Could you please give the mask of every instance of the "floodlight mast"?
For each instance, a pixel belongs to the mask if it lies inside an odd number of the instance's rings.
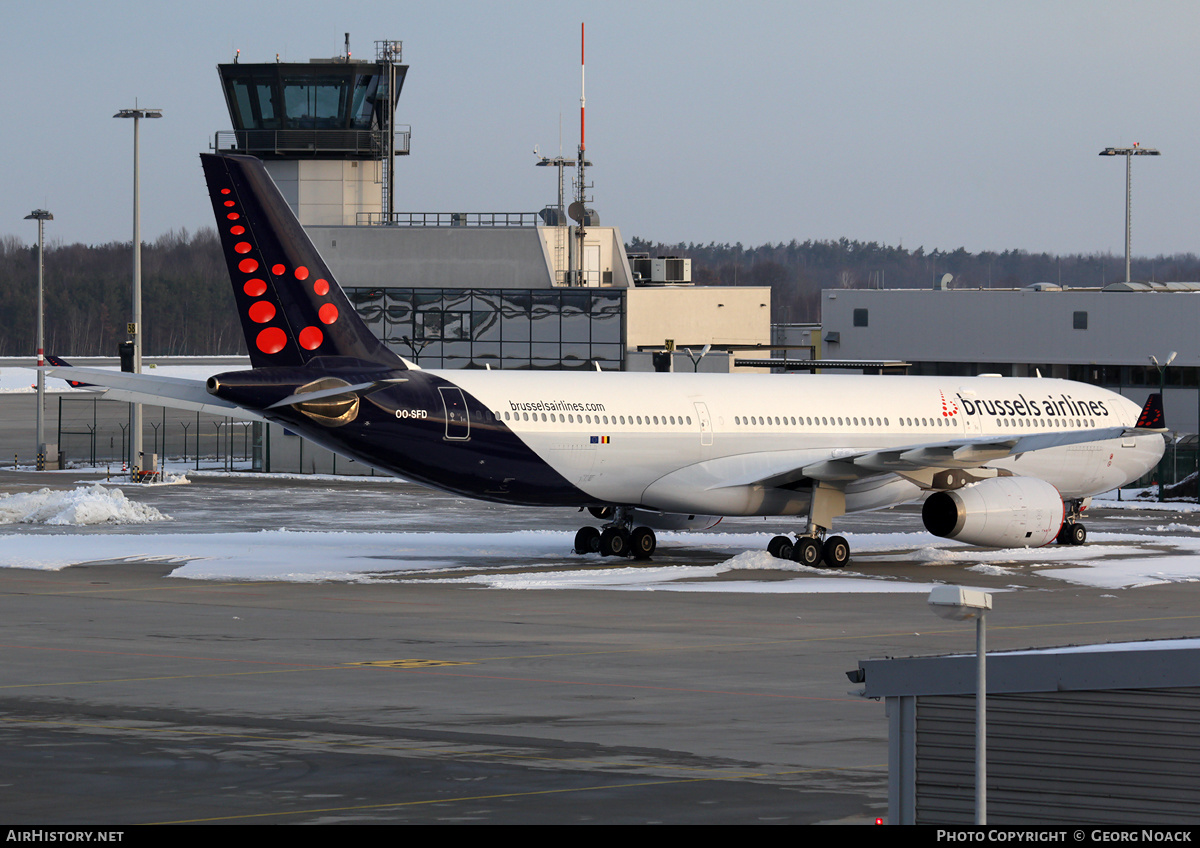
[[[1140,147],[1140,143],[1136,143],[1131,147],[1120,148],[1114,147],[1108,147],[1101,151],[1099,155],[1104,156],[1124,155],[1126,159],[1126,216],[1125,239],[1125,282],[1131,282],[1131,255],[1130,251],[1131,231],[1131,157],[1135,155],[1141,155],[1160,156],[1160,152],[1156,149]]]
[[[37,398],[36,425],[36,451],[37,461],[35,466],[39,472],[45,469],[45,449],[44,412],[45,376],[42,369],[45,364],[44,359],[44,223],[55,218],[53,214],[43,209],[35,209],[24,220],[36,220],[38,224],[38,275],[36,352],[38,369],[36,386]]]
[[[134,119],[133,180],[133,246],[132,321],[128,326],[130,336],[134,344],[133,373],[140,373],[142,361],[142,325],[140,207],[139,140],[139,125],[141,119],[162,118],[162,109],[138,108],[135,102],[135,108],[119,110],[113,117]],[[142,431],[143,427],[141,403],[131,404],[131,429],[129,464],[131,474],[134,479],[139,479],[138,474],[143,469]]]

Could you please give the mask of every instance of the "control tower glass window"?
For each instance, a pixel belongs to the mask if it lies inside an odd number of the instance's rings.
[[[221,64],[219,68],[234,133],[218,133],[217,144],[220,149],[234,149],[266,159],[380,159],[387,148],[388,91],[394,102],[402,86],[407,67],[344,61],[306,63]]]
[[[380,76],[373,75],[358,75],[355,84],[352,99],[350,128],[357,130],[371,130],[377,92]]]
[[[342,96],[345,91],[342,79],[334,77],[321,79],[305,78],[284,78],[284,95],[286,107],[286,129],[339,129],[345,126],[345,106]]]
[[[229,87],[237,114],[233,117],[235,124],[241,128],[254,129],[276,129],[280,127],[275,106],[272,80],[243,77],[230,80]]]

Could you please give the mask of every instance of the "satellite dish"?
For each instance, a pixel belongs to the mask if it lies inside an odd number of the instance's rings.
[[[941,283],[943,287],[948,287],[953,279],[953,275],[949,273],[945,273],[941,279]]]
[[[569,206],[567,211],[570,218],[579,223],[582,223],[586,212],[584,205],[578,201],[574,201]]]

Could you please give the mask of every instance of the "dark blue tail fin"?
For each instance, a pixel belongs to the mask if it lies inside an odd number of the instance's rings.
[[[405,368],[404,362],[372,334],[356,312],[259,160],[249,156],[200,154],[249,353],[254,367],[303,366],[316,357],[347,357],[399,369]]]

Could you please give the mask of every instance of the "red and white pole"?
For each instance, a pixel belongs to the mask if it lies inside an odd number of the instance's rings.
[[[582,153],[586,150],[585,135],[585,108],[586,104],[585,89],[585,24],[581,22],[581,102],[580,119],[581,125],[579,150],[582,158]]]

